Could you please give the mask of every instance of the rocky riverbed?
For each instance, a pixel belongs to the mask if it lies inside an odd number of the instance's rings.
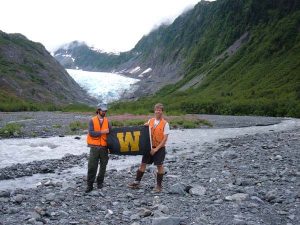
[[[95,190],[88,194],[84,193],[86,176],[81,174],[75,176],[66,184],[58,180],[47,179],[39,184],[37,188],[9,188],[0,190],[0,224],[128,224],[135,225],[160,224],[164,225],[173,224],[271,224],[297,225],[300,220],[300,155],[299,151],[300,141],[300,128],[299,124],[283,130],[275,130],[270,126],[262,133],[252,133],[234,138],[225,138],[212,143],[199,144],[196,137],[192,136],[193,131],[189,130],[174,132],[175,138],[171,139],[168,148],[168,153],[165,163],[167,173],[164,178],[164,189],[162,193],[153,193],[155,168],[150,167],[144,177],[142,188],[138,190],[127,189],[127,184],[133,180],[138,162],[134,166],[121,170],[112,169],[108,171],[103,189]],[[0,179],[6,179],[10,180],[15,177],[30,176],[37,173],[60,173],[67,169],[86,163],[87,154],[75,155],[67,155],[60,159],[51,159],[11,165],[0,169]],[[277,118],[259,118],[250,122],[248,117],[227,117],[209,116],[215,124],[220,124],[218,129],[232,125],[225,120],[239,121],[232,127],[247,125],[267,125],[271,122],[281,121]],[[185,134],[190,136],[189,142],[180,143]],[[112,155],[111,161],[121,159]]]
[[[20,132],[15,132],[8,138],[17,138],[40,137],[46,137],[61,136],[73,134],[80,134],[85,133],[84,129],[86,129],[88,122],[94,114],[92,113],[47,112],[0,112],[0,129],[11,123],[20,125],[21,127]],[[208,121],[212,124],[212,128],[244,127],[251,126],[264,126],[279,123],[283,118],[267,117],[245,116],[229,116],[207,115],[197,115],[200,119],[204,119]],[[142,119],[146,121],[152,116],[150,115],[141,115],[139,116],[127,114],[129,115],[111,116],[108,117],[112,120],[137,119]],[[76,126],[74,130],[71,130],[72,123],[77,122],[82,126],[78,131]]]

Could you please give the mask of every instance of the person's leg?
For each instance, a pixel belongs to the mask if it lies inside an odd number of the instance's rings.
[[[140,187],[140,183],[145,171],[146,167],[146,163],[141,163],[140,167],[139,168],[136,173],[136,176],[135,181],[129,184],[128,183],[128,187],[135,189],[139,188]]]
[[[157,168],[157,172],[158,170],[156,177],[156,184],[155,191],[159,192],[162,191],[162,184],[164,172],[164,168],[163,165],[158,165]]]
[[[158,174],[164,174],[164,168],[163,164],[161,165],[157,165],[157,170]]]
[[[139,168],[136,173],[136,178],[134,182],[129,184],[128,186],[131,188],[138,188],[140,187],[140,183],[146,169],[146,165],[148,164],[152,164],[153,163],[153,159],[151,155],[150,156],[150,152],[149,154],[143,155],[141,164],[140,164]]]
[[[141,163],[139,169],[138,170],[144,173],[146,169],[146,165],[148,164],[144,163]]]
[[[86,192],[88,192],[92,190],[93,188],[93,184],[95,180],[96,175],[99,161],[99,150],[95,148],[91,147],[90,150],[90,152],[88,164],[87,183],[87,188]]]
[[[166,152],[164,147],[157,151],[153,157],[154,163],[157,167],[156,183],[156,187],[155,187],[154,191],[159,192],[163,191],[162,190],[162,183],[163,179],[164,171],[163,163],[165,158]]]
[[[99,171],[97,179],[97,182],[98,188],[102,188],[105,175],[106,169],[108,162],[109,158],[108,155],[108,151],[105,149],[101,149],[100,152],[100,164]]]

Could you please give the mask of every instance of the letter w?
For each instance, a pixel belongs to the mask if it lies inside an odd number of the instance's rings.
[[[117,133],[117,136],[119,140],[121,150],[120,148],[121,153],[122,152],[127,152],[131,150],[132,151],[139,151],[139,143],[140,131],[134,131],[132,136],[132,133],[127,131],[124,138],[124,133]],[[134,139],[133,137],[134,136]]]

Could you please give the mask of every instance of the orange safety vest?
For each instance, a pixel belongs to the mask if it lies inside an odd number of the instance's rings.
[[[153,147],[157,147],[162,141],[164,137],[164,128],[167,122],[167,121],[162,118],[159,123],[154,129],[154,126],[155,118],[151,118],[149,124],[151,131],[152,145]],[[162,147],[164,147],[163,145]]]
[[[107,134],[101,134],[101,136],[96,137],[92,137],[88,132],[87,139],[87,143],[88,145],[97,146],[101,146],[106,147],[107,145]],[[103,119],[102,125],[100,125],[100,122],[98,117],[96,116],[95,115],[92,119],[94,128],[94,131],[100,131],[104,130],[109,129],[108,120],[105,116]]]

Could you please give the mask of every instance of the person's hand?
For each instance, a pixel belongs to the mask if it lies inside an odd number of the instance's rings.
[[[156,148],[152,148],[150,152],[150,156],[151,154],[152,156],[156,153],[157,149]]]
[[[104,129],[106,130],[102,130],[101,133],[101,134],[105,134],[109,133],[109,129]]]
[[[149,126],[149,123],[144,123],[144,126]]]

